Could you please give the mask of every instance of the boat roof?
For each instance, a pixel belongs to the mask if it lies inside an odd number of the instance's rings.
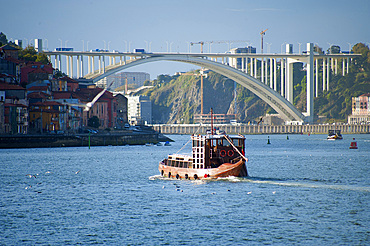
[[[192,157],[188,155],[182,154],[171,154],[167,157],[169,157],[169,159],[176,160],[181,160],[188,161],[192,159]]]
[[[232,139],[245,139],[245,137],[241,135],[234,135],[218,134],[210,134],[206,135],[193,135],[192,137],[193,139],[199,137],[199,138],[210,139],[221,139],[225,137],[225,135]]]

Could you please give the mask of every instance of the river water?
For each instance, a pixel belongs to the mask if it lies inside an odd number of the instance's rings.
[[[267,144],[268,135],[247,135],[246,155],[249,159],[247,166],[250,178],[229,178],[212,181],[182,181],[160,178],[157,163],[168,154],[176,152],[184,147],[181,152],[189,152],[192,147],[185,145],[190,136],[169,136],[176,141],[170,146],[123,146],[64,148],[24,149],[0,149],[0,245],[61,245],[92,244],[117,245],[258,245],[262,244],[285,245],[370,245],[370,135],[345,135],[342,141],[327,141],[324,135],[288,135],[269,135],[271,144]],[[354,136],[360,149],[350,151],[349,146]]]

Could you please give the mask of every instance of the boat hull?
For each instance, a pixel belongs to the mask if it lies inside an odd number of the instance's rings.
[[[163,161],[159,165],[159,171],[162,176],[171,178],[184,179],[212,179],[216,178],[233,176],[238,177],[247,177],[248,175],[244,159],[240,159],[236,164],[229,163],[225,163],[216,168],[204,169],[181,168],[168,166],[163,164]]]

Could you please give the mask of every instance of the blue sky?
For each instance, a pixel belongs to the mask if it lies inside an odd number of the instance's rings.
[[[0,0],[3,9],[0,18],[0,31],[6,34],[9,40],[21,39],[25,42],[39,38],[44,39],[44,46],[51,50],[62,45],[72,47],[76,50],[103,48],[122,51],[126,51],[126,41],[131,50],[138,48],[146,48],[150,44],[152,52],[167,52],[167,43],[173,52],[188,52],[188,42],[232,40],[246,40],[260,52],[261,38],[259,33],[263,30],[268,29],[264,38],[264,50],[273,53],[281,53],[282,43],[291,43],[294,47],[294,52],[298,52],[300,42],[302,51],[307,42],[316,43],[326,51],[330,44],[340,45],[343,50],[348,50],[349,43],[353,45],[359,42],[370,44],[370,0],[342,0],[324,1],[312,0],[308,1],[292,0],[229,0],[225,1],[215,0],[137,0],[133,1],[119,0],[20,0],[16,1]],[[177,71],[185,71],[196,67],[180,63],[168,62],[157,62],[136,67],[126,71],[142,71],[150,73],[153,80],[158,74],[172,74]],[[212,52],[225,52],[228,48],[228,44],[212,44]],[[232,48],[246,46],[247,43],[233,43]],[[200,46],[192,46],[192,51],[199,52]],[[204,49],[208,52],[208,44]]]

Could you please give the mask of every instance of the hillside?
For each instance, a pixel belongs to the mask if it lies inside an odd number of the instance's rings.
[[[190,72],[185,75],[175,76],[161,75],[156,79],[152,81],[153,88],[143,93],[149,96],[152,102],[154,123],[193,123],[193,114],[200,114],[200,81],[199,70]],[[355,60],[350,67],[350,72],[346,76],[330,74],[330,88],[329,92],[321,90],[322,82],[320,85],[319,97],[314,99],[315,109],[315,114],[328,117],[328,121],[347,121],[347,117],[351,114],[351,109],[352,97],[356,97],[362,94],[370,92],[369,66],[370,62],[370,55],[369,48],[360,43],[353,47],[354,53],[360,53],[364,56]],[[207,78],[204,78],[204,113],[209,113],[211,107],[218,114],[234,114],[234,81],[214,72],[210,72]],[[263,116],[267,113],[276,113],[272,108],[252,93],[243,87],[237,84],[237,98],[236,102],[237,120],[240,122],[252,122]],[[294,104],[301,112],[306,111],[306,74],[302,63],[296,63],[294,66]],[[322,81],[322,73],[319,69],[319,81]],[[280,71],[276,72],[279,76]]]

